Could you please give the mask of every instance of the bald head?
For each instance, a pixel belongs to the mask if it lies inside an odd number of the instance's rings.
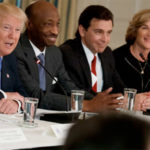
[[[58,35],[59,16],[57,9],[54,5],[49,2],[47,2],[43,0],[40,0],[28,6],[25,11],[27,15],[28,19],[28,21],[27,30],[29,39],[42,51],[43,50],[45,46],[51,46],[55,44],[57,35]]]
[[[57,10],[55,6],[49,2],[48,2],[44,0],[40,0],[38,1],[34,3],[33,3],[26,8],[25,12],[28,18],[31,19],[31,16],[33,18],[34,17],[38,17],[36,16],[40,17],[38,16],[42,13],[40,12],[45,13],[50,12],[48,13],[55,11],[57,12]]]

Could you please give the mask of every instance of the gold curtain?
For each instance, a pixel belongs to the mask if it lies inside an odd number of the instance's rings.
[[[16,3],[16,0],[3,0],[3,2],[14,4]]]
[[[75,0],[58,0],[58,9],[60,16],[61,21],[60,22],[60,32],[57,40],[56,45],[60,45],[61,44],[66,40],[70,38],[73,38],[74,36],[74,34],[76,30],[76,23],[77,25],[76,18],[76,11],[77,1]]]

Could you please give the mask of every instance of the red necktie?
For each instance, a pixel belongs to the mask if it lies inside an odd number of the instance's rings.
[[[95,54],[91,64],[91,70],[94,75],[97,76],[96,73],[96,57]],[[96,92],[97,92],[97,81],[96,81],[92,88],[93,91]]]

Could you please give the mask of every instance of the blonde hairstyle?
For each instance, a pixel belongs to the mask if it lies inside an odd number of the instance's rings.
[[[13,5],[6,3],[0,3],[0,19],[2,17],[3,18],[9,15],[10,15],[20,20],[22,24],[22,30],[27,20],[27,18],[23,10],[22,10],[14,5]]]
[[[150,20],[150,9],[145,9],[135,14],[132,19],[129,25],[127,30],[125,39],[128,44],[133,44],[135,42],[137,34],[138,29],[146,22]]]

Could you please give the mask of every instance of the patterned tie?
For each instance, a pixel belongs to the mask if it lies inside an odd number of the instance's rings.
[[[38,64],[39,74],[40,87],[44,92],[46,89],[46,85],[45,72],[45,71],[43,67],[42,68],[40,64]],[[38,57],[40,60],[41,63],[44,67],[45,65],[45,60],[44,55],[42,52]]]
[[[2,57],[0,57],[0,90],[1,88],[1,75],[2,63]]]
[[[95,75],[95,78],[97,78],[96,69],[96,57],[95,54],[91,64],[91,71],[94,77]],[[95,92],[97,92],[97,80],[93,81],[93,80],[91,81],[95,83],[93,84],[92,85],[92,90]]]

